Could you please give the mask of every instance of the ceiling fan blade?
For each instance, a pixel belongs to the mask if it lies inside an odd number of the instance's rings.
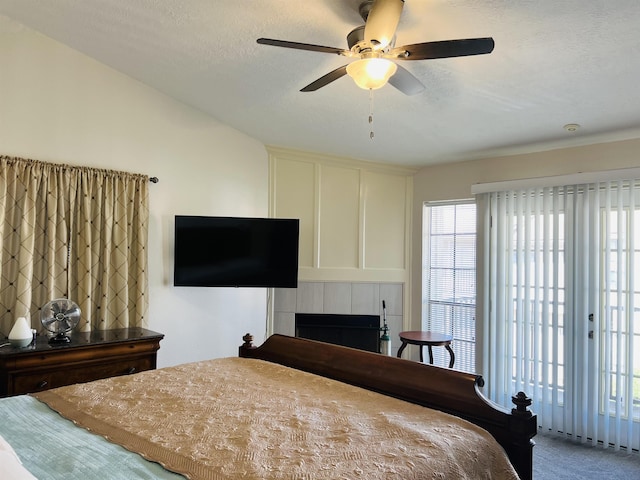
[[[319,52],[324,53],[330,53],[342,55],[350,52],[340,48],[323,46],[311,44],[295,42],[264,38],[257,39],[257,43],[261,44],[295,49]]]
[[[399,60],[418,60],[444,58],[478,55],[491,53],[494,48],[494,40],[490,37],[483,38],[461,39],[444,41],[428,42],[398,47],[391,50],[388,55]]]
[[[382,49],[388,46],[391,42],[395,34],[400,18],[405,0],[374,0],[372,7],[368,14],[365,25],[364,39],[374,45],[375,49]]]
[[[301,88],[301,92],[308,92],[315,91],[340,78],[347,73],[346,64],[332,71],[316,80],[302,89]]]
[[[425,87],[415,76],[406,69],[400,65],[397,65],[396,73],[389,79],[388,83],[406,95],[415,95],[423,91]]]

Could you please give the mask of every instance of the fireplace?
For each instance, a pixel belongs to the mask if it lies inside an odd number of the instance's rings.
[[[332,314],[295,313],[295,336],[300,337],[375,352],[380,352],[379,340],[380,336],[380,316],[372,315]]]

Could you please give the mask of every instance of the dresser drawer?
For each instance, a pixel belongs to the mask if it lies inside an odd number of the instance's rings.
[[[15,375],[10,376],[8,392],[9,395],[17,395],[36,392],[51,388],[51,376],[46,373],[39,373],[35,374]]]
[[[63,365],[60,369],[51,371],[23,372],[11,375],[9,392],[10,396],[36,392],[77,383],[82,383],[105,378],[136,373],[154,368],[155,358],[142,357],[95,365],[86,365],[80,368],[65,368]]]

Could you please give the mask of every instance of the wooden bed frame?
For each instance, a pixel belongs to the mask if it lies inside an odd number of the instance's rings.
[[[479,389],[484,383],[481,376],[438,367],[361,350],[306,339],[275,334],[270,337],[259,347],[253,346],[253,335],[247,334],[243,337],[244,343],[239,349],[239,356],[265,360],[340,381],[416,404],[449,413],[472,422],[490,432],[504,449],[522,480],[532,480],[532,450],[535,443],[531,440],[537,432],[537,417],[528,408],[532,401],[522,392],[512,397],[515,407],[510,412],[486,399]]]

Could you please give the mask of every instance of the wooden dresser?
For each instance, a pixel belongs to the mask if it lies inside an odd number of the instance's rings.
[[[8,346],[0,347],[0,397],[36,392],[66,385],[139,372],[156,368],[156,357],[163,334],[140,328],[128,328],[86,333],[72,332],[70,343],[61,345],[49,345],[47,336],[38,336],[35,342],[24,348],[15,348]]]

